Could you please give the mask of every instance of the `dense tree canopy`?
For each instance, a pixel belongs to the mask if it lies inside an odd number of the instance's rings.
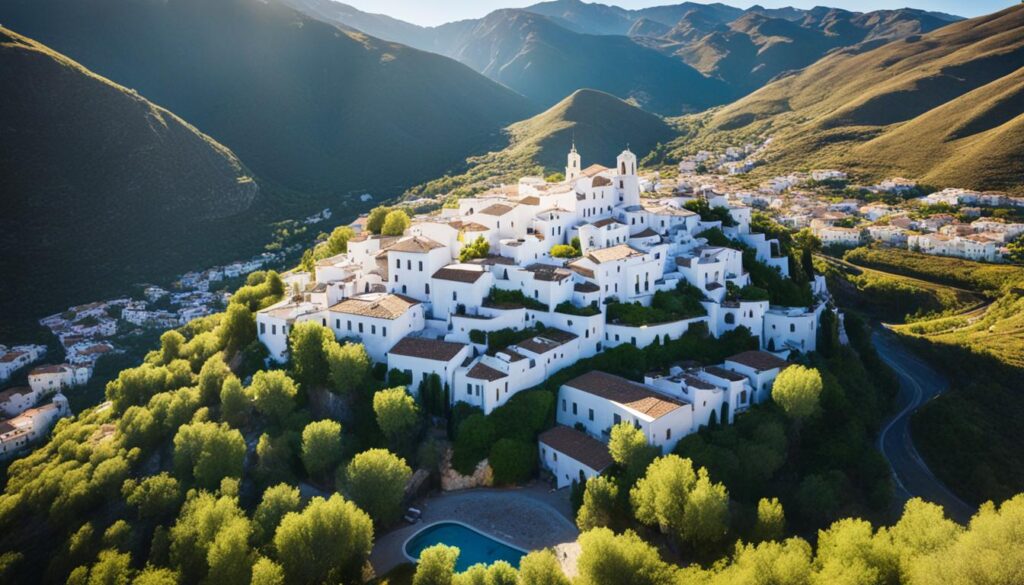
[[[222,479],[226,477],[239,478],[242,474],[246,447],[242,434],[223,423],[198,422],[181,427],[174,438],[174,459],[176,475],[194,481],[197,486],[213,489],[219,486]]]
[[[341,424],[331,420],[322,420],[308,424],[302,432],[302,450],[301,455],[304,466],[311,477],[322,479],[331,475],[341,460],[342,455],[341,430]]]
[[[775,380],[772,387],[772,399],[791,417],[797,419],[807,418],[817,410],[823,385],[821,375],[816,369],[798,365],[791,365],[782,371]]]
[[[413,473],[404,460],[384,449],[371,449],[355,456],[345,470],[345,483],[348,492],[354,502],[380,524],[385,525],[399,518],[406,485]]]
[[[302,512],[286,514],[277,529],[273,541],[277,558],[283,570],[286,582],[292,584],[317,585],[325,583],[345,583],[354,582],[361,577],[361,566],[371,551],[373,536],[373,526],[369,515],[340,495],[334,494],[329,499],[313,498]]]

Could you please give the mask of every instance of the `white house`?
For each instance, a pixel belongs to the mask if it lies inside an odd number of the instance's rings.
[[[559,424],[570,426],[581,424],[588,434],[606,441],[609,437],[611,427],[622,422],[632,423],[644,433],[649,444],[659,447],[664,452],[671,451],[680,438],[690,433],[693,428],[693,407],[686,402],[654,391],[646,386],[617,376],[598,371],[591,371],[564,384],[559,390],[556,419]]]
[[[61,364],[59,365],[48,365],[35,368],[29,373],[28,380],[30,387],[35,391],[41,395],[55,393],[65,388],[69,388],[78,384],[76,376],[75,368],[67,364]]]
[[[0,423],[0,459],[9,459],[26,449],[29,444],[45,435],[54,425],[58,419],[71,414],[67,399],[63,394],[58,393],[50,404],[27,410],[15,417]]]
[[[0,411],[6,417],[15,417],[34,405],[41,398],[41,393],[29,387],[13,387],[0,392]]]
[[[814,351],[816,348],[817,330],[821,312],[825,306],[821,304],[812,309],[797,307],[772,307],[765,314],[764,324],[761,347],[769,351],[781,351],[787,349],[791,349],[802,352]]]
[[[770,399],[772,384],[779,373],[790,364],[786,361],[768,352],[751,350],[743,352],[726,358],[722,367],[742,375],[748,379],[754,393],[753,404],[762,403]]]
[[[561,425],[557,425],[538,436],[539,460],[540,466],[550,472],[556,481],[556,487],[560,489],[568,486],[575,482],[582,484],[587,480],[598,475],[613,463],[607,445],[576,429]]]
[[[338,339],[355,338],[363,343],[371,359],[378,362],[386,362],[388,351],[402,338],[424,329],[424,312],[422,303],[412,298],[397,294],[371,293],[346,299],[328,309],[327,326],[331,328]]]
[[[24,345],[8,348],[4,346],[0,346],[0,382],[8,380],[14,372],[40,359],[46,352],[46,347],[41,345]]]
[[[447,385],[450,393],[454,385],[454,372],[460,365],[472,356],[472,347],[467,344],[417,337],[405,337],[393,346],[387,354],[388,370],[395,369],[405,372],[413,381],[408,389],[413,396],[418,394],[420,384],[432,374],[438,374],[442,385]]]
[[[388,291],[404,295],[422,302],[430,302],[430,277],[443,267],[451,263],[452,257],[449,248],[431,239],[419,235],[400,239],[377,254],[379,258],[386,258],[388,277]]]
[[[309,302],[286,299],[256,313],[257,338],[267,347],[270,358],[279,363],[287,362],[289,349],[288,342],[288,336],[293,326],[297,323],[308,321],[317,321],[324,325],[325,314],[321,306]]]

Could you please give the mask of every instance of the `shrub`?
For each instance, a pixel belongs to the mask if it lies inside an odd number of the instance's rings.
[[[528,480],[534,473],[537,462],[537,449],[535,443],[509,439],[500,439],[493,446],[489,455],[489,462],[493,471],[495,483],[499,485],[508,485],[522,483]]]

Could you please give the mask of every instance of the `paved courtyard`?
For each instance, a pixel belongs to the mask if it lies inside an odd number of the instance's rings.
[[[562,550],[571,548],[579,533],[570,517],[572,513],[567,490],[553,492],[546,484],[534,482],[525,487],[504,489],[481,488],[445,493],[422,500],[416,505],[423,513],[422,521],[414,525],[406,525],[377,537],[370,559],[376,574],[382,575],[398,565],[409,561],[404,554],[403,545],[408,538],[429,524],[441,521],[458,521],[526,550],[557,548],[560,561],[568,557]]]

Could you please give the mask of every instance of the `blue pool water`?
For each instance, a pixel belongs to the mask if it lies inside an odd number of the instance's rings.
[[[405,543],[406,554],[417,560],[423,550],[437,544],[443,544],[459,548],[460,552],[456,566],[456,571],[460,572],[478,563],[490,564],[502,559],[517,568],[521,558],[526,554],[522,551],[511,547],[463,525],[449,522],[443,522],[426,527]]]

